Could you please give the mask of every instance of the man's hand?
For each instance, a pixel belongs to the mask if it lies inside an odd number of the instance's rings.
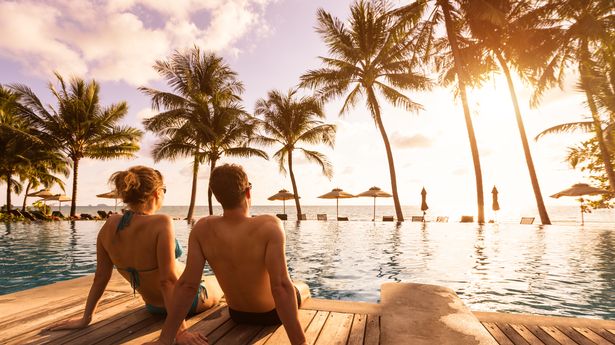
[[[170,345],[174,344],[183,345],[209,345],[207,338],[203,334],[199,332],[193,332],[183,331],[185,332],[178,333],[176,337],[175,342],[171,343],[166,343],[160,340],[157,341],[144,343],[143,345]]]
[[[190,332],[186,331],[177,335],[176,340],[176,344],[181,345],[209,345],[207,338],[200,332]]]
[[[90,321],[89,319],[81,318],[74,318],[76,319],[63,320],[50,325],[43,330],[48,331],[56,331],[60,330],[79,329],[85,328],[89,325]]]

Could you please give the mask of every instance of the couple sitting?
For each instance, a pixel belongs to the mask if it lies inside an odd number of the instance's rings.
[[[231,318],[234,322],[266,325],[283,324],[292,344],[305,344],[305,337],[298,319],[298,306],[301,302],[301,295],[290,279],[285,259],[285,233],[277,217],[266,215],[251,217],[249,211],[251,200],[251,184],[241,166],[228,164],[216,168],[210,176],[210,188],[224,209],[223,216],[209,216],[198,221],[190,232],[186,266],[176,261],[182,251],[174,235],[173,224],[170,216],[154,214],[160,209],[166,189],[159,171],[146,167],[138,166],[113,174],[111,179],[117,191],[129,208],[124,214],[111,216],[99,232],[96,245],[97,259],[96,273],[87,300],[83,317],[60,322],[49,327],[50,330],[85,328],[90,322],[115,266],[121,274],[142,297],[148,311],[167,315],[158,344],[186,343],[195,344],[208,344],[206,339],[202,334],[187,332],[184,320],[187,314],[199,313],[217,304],[220,298],[224,294]],[[211,266],[216,278],[202,276],[206,261]]]

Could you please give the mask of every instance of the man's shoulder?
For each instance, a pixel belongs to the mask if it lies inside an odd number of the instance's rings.
[[[209,224],[210,224],[216,221],[221,218],[221,216],[211,215],[210,216],[206,216],[201,218],[197,221],[195,223],[192,228],[192,231],[202,231],[207,229]]]

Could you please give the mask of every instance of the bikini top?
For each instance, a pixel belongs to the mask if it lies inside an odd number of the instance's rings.
[[[115,267],[119,270],[127,271],[130,275],[130,283],[133,290],[133,296],[140,284],[139,276],[139,272],[147,272],[156,270],[158,267],[142,270],[137,270],[131,267],[123,268]],[[116,229],[116,233],[121,231],[125,229],[129,224],[135,214],[141,214],[130,210],[127,210],[123,215]],[[182,249],[177,239],[175,239],[175,259],[179,258],[183,253]]]

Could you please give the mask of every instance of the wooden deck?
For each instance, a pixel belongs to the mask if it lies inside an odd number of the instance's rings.
[[[447,340],[440,335],[448,332],[437,329],[466,323],[459,323],[458,315],[453,323],[440,316],[432,322],[429,315],[421,316],[421,311],[412,311],[413,317],[407,319],[400,314],[402,326],[381,324],[392,317],[384,298],[382,304],[309,299],[300,310],[300,320],[310,344],[370,345],[375,344],[557,344],[615,344],[615,322],[611,321],[567,318],[558,318],[494,313],[468,312],[489,340],[465,341],[463,336]],[[91,276],[53,284],[0,297],[0,344],[140,344],[157,338],[164,319],[150,315],[144,308],[142,301],[118,275],[114,274],[91,325],[78,331],[45,332],[41,330],[55,321],[81,315],[91,280]],[[239,325],[230,320],[227,306],[222,304],[187,320],[189,328],[206,333],[211,344],[289,344],[283,326],[264,327]],[[427,330],[427,334],[409,335],[415,329]],[[433,325],[419,326],[418,322],[439,323],[431,330]],[[387,298],[399,307],[398,298],[393,299]],[[421,304],[426,298],[421,294],[422,301],[413,304]],[[439,308],[437,303],[427,308]]]

